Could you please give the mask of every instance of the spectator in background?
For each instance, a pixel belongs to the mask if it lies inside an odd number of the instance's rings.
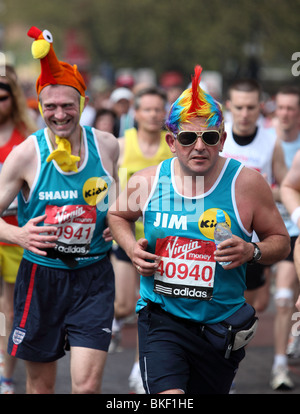
[[[5,66],[5,75],[0,77],[0,171],[5,160],[14,147],[23,142],[26,137],[36,129],[33,119],[30,115],[27,107],[24,93],[14,68],[10,66]],[[0,299],[0,311],[4,313],[6,322],[6,336],[0,336],[0,368],[2,368],[0,374],[1,381],[0,388],[1,394],[14,394],[13,379],[13,375],[16,362],[16,359],[7,353],[7,344],[13,321],[13,298],[15,283],[19,266],[23,253],[23,249],[17,245],[4,243],[0,243],[0,275],[2,279],[2,295]],[[9,224],[18,225],[17,214],[17,201],[15,200],[2,214],[3,219]]]
[[[274,295],[276,310],[274,322],[274,359],[272,368],[270,385],[275,390],[287,390],[292,389],[294,385],[289,373],[287,355],[300,355],[299,342],[299,337],[296,338],[291,335],[291,327],[292,315],[295,310],[294,306],[299,289],[296,270],[293,258],[295,242],[299,234],[299,227],[292,221],[289,213],[281,202],[277,202],[277,206],[283,219],[291,239],[291,252],[288,257],[276,264],[276,275],[275,282],[276,290]],[[290,169],[295,155],[300,148],[300,91],[298,87],[292,86],[281,87],[276,95],[276,118],[277,122],[276,135],[283,149],[286,164],[288,169]]]
[[[110,96],[110,99],[112,103],[112,109],[116,112],[119,122],[119,129],[116,137],[122,137],[125,130],[134,127],[134,118],[131,109],[133,94],[128,88],[122,87],[114,90]]]
[[[124,73],[119,74],[116,78],[116,79],[115,83],[117,88],[119,88],[123,87],[132,90],[135,84],[135,80],[132,74],[124,72]]]
[[[118,121],[116,113],[112,110],[107,108],[103,108],[98,110],[97,111],[95,116],[94,125],[93,123],[94,128],[98,129],[102,131],[109,132],[116,136],[118,132]]]
[[[163,73],[161,77],[160,78],[160,85],[165,91],[167,96],[167,100],[166,111],[170,111],[169,110],[171,106],[184,90],[184,80],[182,74],[176,71],[170,71]]]
[[[227,107],[230,111],[232,121],[225,124],[225,128],[227,135],[222,154],[225,158],[233,158],[241,162],[248,167],[259,171],[265,178],[271,187],[275,178],[277,184],[280,184],[286,172],[286,167],[282,148],[280,143],[276,142],[276,137],[268,130],[262,127],[259,121],[261,116],[261,86],[255,79],[238,79],[229,87],[228,96]],[[258,263],[247,267],[246,276],[247,289],[245,295],[247,302],[253,305],[258,312],[264,310],[267,306],[269,302],[270,282],[270,267]],[[273,188],[273,194],[275,201],[279,196],[279,192],[278,188]]]

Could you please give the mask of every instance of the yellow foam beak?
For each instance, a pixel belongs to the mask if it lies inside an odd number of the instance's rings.
[[[46,40],[40,39],[41,40],[37,40],[32,43],[31,50],[32,54],[35,59],[41,59],[48,55],[50,49],[50,45]]]
[[[51,152],[47,159],[47,162],[52,162],[50,161],[55,160],[61,169],[66,172],[74,171],[76,172],[78,171],[76,163],[80,160],[80,156],[75,156],[71,154],[71,145],[69,141],[67,139],[56,136],[57,149]]]

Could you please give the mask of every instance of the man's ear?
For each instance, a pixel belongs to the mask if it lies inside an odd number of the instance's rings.
[[[224,130],[223,129],[222,135],[220,141],[220,147],[219,152],[222,152],[223,150],[224,144],[226,140],[227,136],[227,132]]]
[[[172,133],[168,132],[167,131],[165,138],[166,141],[169,146],[172,153],[176,153],[175,140],[174,135]]]

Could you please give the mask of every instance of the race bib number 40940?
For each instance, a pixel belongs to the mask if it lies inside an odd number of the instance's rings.
[[[155,254],[160,256],[161,260],[157,271],[154,276],[154,292],[171,297],[178,297],[202,300],[210,300],[213,292],[215,270],[216,264],[214,257],[215,245],[213,241],[206,241],[172,236],[161,239],[157,239]]]

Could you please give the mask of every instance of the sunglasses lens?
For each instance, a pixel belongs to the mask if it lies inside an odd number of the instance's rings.
[[[219,133],[216,131],[205,131],[202,136],[203,141],[208,145],[213,146],[217,144],[219,140]]]
[[[195,143],[198,137],[197,133],[193,131],[183,131],[179,133],[177,138],[180,144],[184,146],[189,146]],[[213,146],[217,144],[219,141],[220,136],[218,132],[216,131],[204,131],[202,134],[202,139],[205,144],[209,146]]]
[[[192,145],[197,139],[197,134],[194,132],[183,131],[178,134],[178,140],[181,145],[186,146]]]

